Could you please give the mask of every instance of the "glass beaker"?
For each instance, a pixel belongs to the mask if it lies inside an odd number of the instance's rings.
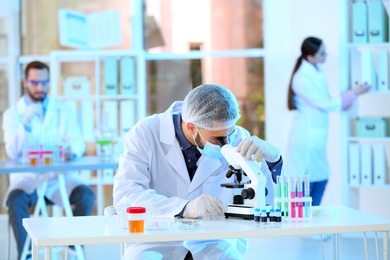
[[[105,128],[95,129],[96,147],[96,153],[99,158],[104,161],[108,161],[112,159],[113,153],[113,142],[114,136],[112,130]]]

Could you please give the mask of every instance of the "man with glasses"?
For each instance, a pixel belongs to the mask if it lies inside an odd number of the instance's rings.
[[[119,205],[129,200],[133,205],[146,207],[155,214],[169,217],[190,218],[194,219],[207,217],[218,218],[223,217],[225,208],[233,199],[235,189],[220,188],[221,183],[233,182],[225,176],[229,165],[223,156],[217,140],[221,139],[235,147],[243,155],[254,160],[261,158],[266,162],[260,165],[268,180],[272,179],[276,182],[276,176],[280,175],[282,164],[282,160],[279,149],[255,136],[250,136],[249,131],[235,125],[240,116],[237,100],[231,91],[219,85],[211,84],[206,84],[197,87],[190,92],[182,102],[174,102],[165,113],[153,115],[140,121],[126,134],[124,142],[124,152],[120,158],[118,171],[114,178],[114,205]],[[241,255],[247,251],[247,239],[229,239],[227,240],[199,241],[192,241],[157,243],[135,243],[126,245],[125,259],[241,259]]]
[[[9,108],[4,112],[3,123],[5,145],[7,156],[12,160],[19,161],[23,155],[24,151],[33,148],[42,148],[48,141],[52,145],[63,145],[65,160],[73,160],[82,156],[86,148],[77,120],[76,112],[67,104],[49,97],[48,93],[50,85],[49,68],[45,63],[35,61],[28,64],[25,70],[25,76],[23,80],[24,94],[13,107]],[[37,204],[36,183],[43,182],[44,174],[40,175],[26,172],[10,174],[10,183],[5,200],[9,216],[9,220],[15,236],[18,253],[18,260],[21,257],[27,234],[22,225],[22,219],[30,217],[29,208]],[[83,184],[77,177],[77,172],[70,172],[65,174],[65,183],[70,202],[73,207],[73,216],[85,216],[91,214],[94,207],[95,195],[91,188]],[[45,200],[49,203],[62,204],[56,173],[52,172],[45,175],[48,176],[48,186],[45,193]]]

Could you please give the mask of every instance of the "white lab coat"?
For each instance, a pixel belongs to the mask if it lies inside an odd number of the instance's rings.
[[[3,124],[5,147],[8,158],[15,161],[19,160],[22,155],[22,151],[29,139],[36,138],[47,139],[51,137],[62,141],[62,144],[68,144],[71,148],[71,152],[80,158],[84,153],[86,148],[77,120],[77,116],[74,110],[69,104],[48,97],[48,104],[42,125],[36,116],[31,122],[32,128],[31,132],[26,131],[22,122],[27,106],[23,96],[18,100],[16,105],[6,110],[3,116]],[[16,189],[20,189],[29,194],[31,194],[36,188],[36,179],[37,173],[26,172],[24,173],[12,173],[9,177],[9,186],[7,194]],[[48,175],[48,185],[45,196],[58,205],[63,205],[57,183],[56,173],[50,172]],[[69,196],[73,189],[83,183],[77,177],[77,172],[67,172],[65,175],[66,189]],[[38,182],[42,183],[44,175],[41,174]]]
[[[131,199],[132,205],[145,206],[154,210],[156,214],[171,218],[180,213],[186,204],[202,194],[209,194],[218,198],[226,205],[232,202],[233,195],[237,193],[237,189],[221,188],[220,184],[234,181],[225,176],[229,165],[225,159],[213,159],[202,155],[198,162],[198,168],[192,181],[190,181],[184,158],[175,134],[172,114],[181,111],[182,102],[176,102],[164,113],[151,116],[137,123],[125,136],[124,152],[120,157],[118,171],[115,175],[113,193],[114,205],[121,204],[127,196]],[[247,239],[233,239],[221,241],[192,241],[160,243],[127,244],[125,259],[149,259],[142,253],[147,250],[154,250],[160,252],[164,259],[183,259],[188,249],[192,252],[194,259],[230,259],[236,259],[240,256],[222,256],[220,252],[210,252],[210,250],[203,250],[206,246],[216,248],[220,245],[226,249],[232,248],[241,253],[247,252]],[[250,136],[248,131],[237,126],[237,133],[232,144],[236,146],[242,139]],[[264,163],[261,168],[267,178],[268,189],[273,189],[268,166]],[[159,259],[155,254],[152,258]]]
[[[328,179],[330,173],[330,169],[327,157],[327,141],[329,118],[328,112],[333,111],[341,111],[341,97],[332,99],[329,94],[327,82],[321,65],[317,65],[318,69],[304,59],[301,65],[293,78],[292,86],[296,95],[295,98],[297,109],[293,111],[293,116],[288,145],[287,156],[285,162],[286,174],[295,175],[299,175],[310,174],[310,181],[320,181]]]

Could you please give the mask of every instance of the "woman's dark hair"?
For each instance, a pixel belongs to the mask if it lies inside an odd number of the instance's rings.
[[[318,51],[322,43],[322,40],[318,38],[314,37],[307,37],[303,42],[301,48],[301,54],[299,58],[297,60],[292,73],[289,84],[288,93],[288,109],[291,110],[296,110],[297,108],[294,99],[295,94],[292,88],[292,85],[293,77],[296,72],[299,68],[302,62],[302,59],[307,59],[307,56],[311,55],[314,56]]]

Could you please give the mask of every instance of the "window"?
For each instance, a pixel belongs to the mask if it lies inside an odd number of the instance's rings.
[[[144,7],[144,25],[145,31],[144,40],[147,62],[146,70],[148,88],[147,93],[148,114],[164,112],[174,100],[183,100],[185,96],[192,88],[205,83],[214,83],[222,85],[228,88],[237,96],[240,107],[241,117],[239,124],[248,129],[251,133],[264,138],[264,83],[263,54],[262,8],[261,1],[251,0],[212,0],[146,0]]]

